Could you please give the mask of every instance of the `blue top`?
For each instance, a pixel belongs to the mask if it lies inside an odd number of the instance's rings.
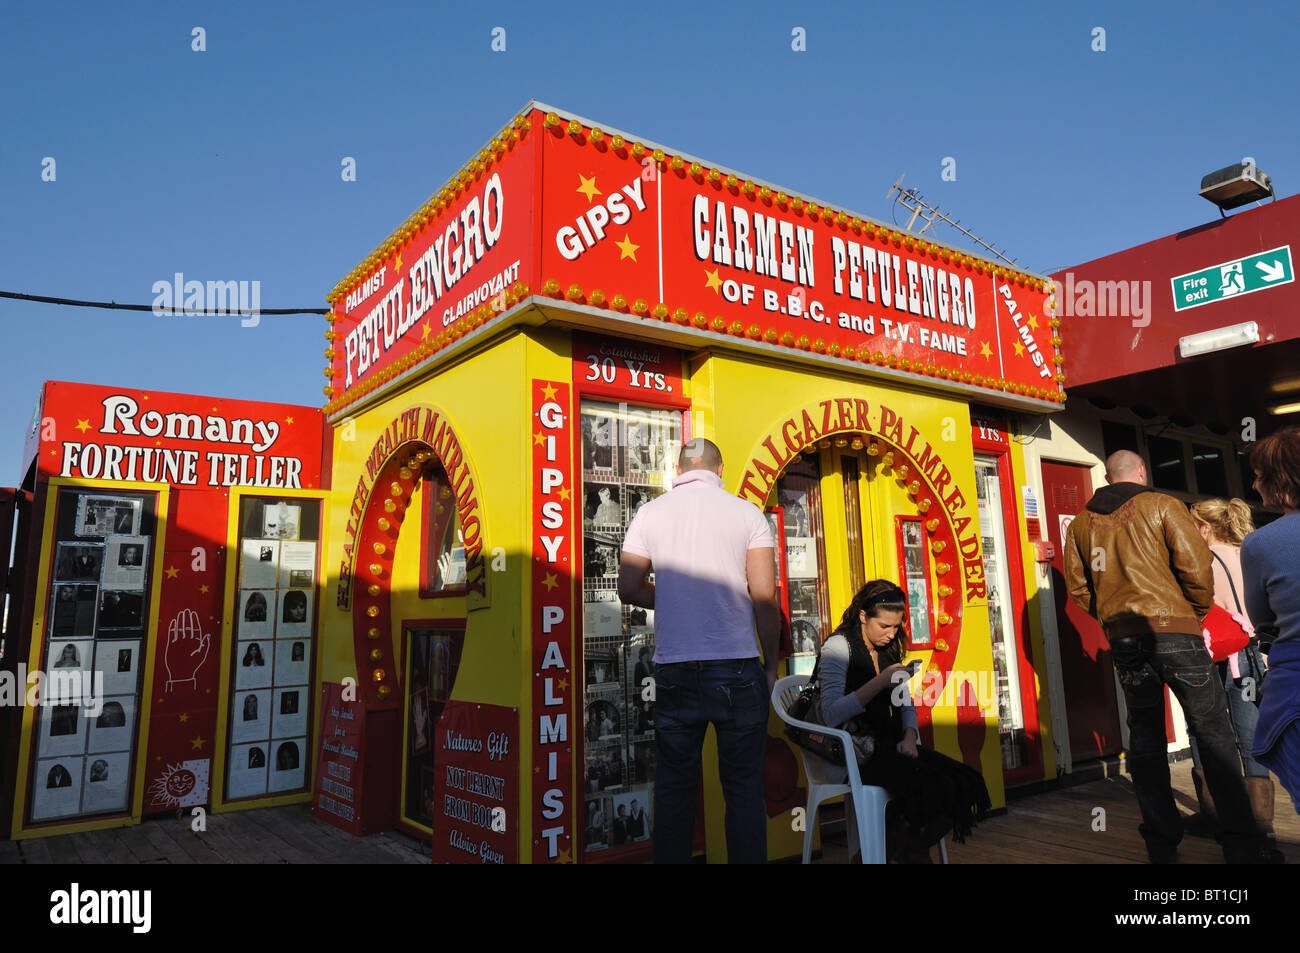
[[[1300,641],[1300,513],[1291,513],[1247,535],[1241,545],[1241,561],[1247,614],[1256,629],[1276,628],[1275,642]],[[1261,633],[1262,640],[1268,642],[1267,631]]]

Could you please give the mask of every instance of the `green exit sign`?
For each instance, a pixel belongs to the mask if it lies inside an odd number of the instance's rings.
[[[1294,277],[1290,245],[1219,264],[1171,279],[1175,312],[1267,289],[1292,282]]]

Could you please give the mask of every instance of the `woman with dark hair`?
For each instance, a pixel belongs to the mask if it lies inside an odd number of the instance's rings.
[[[885,787],[891,799],[886,812],[889,855],[909,863],[931,863],[929,848],[951,830],[955,840],[962,843],[975,821],[982,819],[992,805],[982,776],[966,765],[918,745],[917,718],[905,686],[910,672],[901,662],[905,652],[903,621],[906,611],[906,595],[896,584],[884,579],[868,582],[855,596],[834,633],[824,642],[811,679],[820,682],[821,714],[825,725],[844,728],[853,736],[863,784]]]
[[[1251,452],[1250,462],[1257,475],[1254,484],[1266,507],[1283,510],[1284,516],[1244,537],[1240,552],[1246,613],[1259,636],[1259,648],[1268,658],[1268,675],[1262,691],[1252,753],[1255,759],[1277,775],[1300,811],[1300,428],[1289,427],[1258,442]]]

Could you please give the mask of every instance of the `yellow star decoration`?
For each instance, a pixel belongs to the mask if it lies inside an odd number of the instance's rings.
[[[57,450],[53,448],[49,449],[49,454],[53,455],[57,455]]]
[[[291,425],[294,423],[294,417],[290,416],[286,418],[286,424]]]
[[[396,256],[394,263],[394,271],[400,272],[402,264],[402,260],[399,252]]]
[[[1030,328],[1034,330],[1038,330],[1038,319],[1036,315],[1031,312],[1028,317],[1027,323]]]
[[[589,203],[593,201],[595,196],[604,193],[596,187],[595,176],[589,178],[579,174],[580,182],[580,186],[575,190],[587,196]]]
[[[620,261],[627,258],[631,258],[635,262],[637,261],[636,256],[636,252],[641,246],[632,243],[629,236],[626,232],[623,240],[615,243],[620,250]]]
[[[84,433],[91,427],[90,423],[88,419],[79,419],[75,428]]]
[[[209,587],[205,584],[200,586],[199,590],[201,594],[205,594],[209,591]]]
[[[980,344],[980,352],[983,357],[987,359],[991,359],[992,353],[989,343],[985,341]]]
[[[558,585],[558,579],[555,573],[548,573],[543,580],[543,584],[547,587],[548,591],[553,591]]]
[[[706,270],[706,288],[713,290],[720,295],[721,280],[719,274],[719,270],[716,268],[710,272]]]
[[[172,579],[179,577],[179,570],[174,567],[168,567],[165,574],[167,578]]]
[[[544,398],[548,400],[553,400],[556,395],[556,388],[553,384],[547,383],[542,386],[542,393]]]
[[[178,717],[180,722],[184,723],[188,722],[189,718],[189,713],[181,713]]]
[[[541,446],[545,443],[546,435],[545,431],[538,431],[534,436],[535,445]]]
[[[557,683],[560,690],[562,691],[567,690],[568,684],[567,678],[560,678]]]
[[[194,738],[190,742],[193,750],[201,750],[206,741],[199,735]]]
[[[564,864],[572,864],[573,861],[569,850],[565,849],[558,852],[557,863]]]
[[[425,323],[422,328],[421,339],[422,341],[428,338],[431,333],[431,328],[429,324]]]
[[[1025,346],[1018,339],[1013,342],[1013,347],[1017,355],[1020,356],[1024,354],[1025,350]]]
[[[558,493],[559,496],[562,501],[568,501],[571,495],[571,492],[568,487],[562,487]]]

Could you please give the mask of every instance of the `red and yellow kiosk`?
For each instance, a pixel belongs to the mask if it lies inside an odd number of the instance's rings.
[[[316,739],[316,814],[358,832],[397,826],[431,839],[435,860],[563,862],[644,861],[654,826],[653,613],[620,604],[614,588],[621,534],[639,506],[668,489],[681,440],[706,435],[723,449],[726,485],[767,512],[777,536],[785,669],[804,672],[858,586],[879,575],[899,580],[908,593],[912,646],[926,664],[914,681],[926,743],[982,769],[997,805],[1006,785],[1054,777],[1031,542],[1043,536],[1025,484],[1017,415],[1056,411],[1064,399],[1058,326],[1044,317],[1045,281],[535,103],[530,105],[332,291],[325,357],[330,490],[322,532],[327,579],[318,614],[322,728]],[[773,859],[800,852],[797,811],[805,803],[798,761],[773,716],[765,771]],[[699,845],[711,862],[725,859],[717,771],[706,769]]]
[[[6,640],[0,672],[4,779],[0,802],[8,836],[26,838],[139,823],[144,815],[197,809],[298,802],[310,799],[315,674],[322,511],[327,496],[322,455],[323,418],[318,408],[50,381],[44,385],[28,437]]]

